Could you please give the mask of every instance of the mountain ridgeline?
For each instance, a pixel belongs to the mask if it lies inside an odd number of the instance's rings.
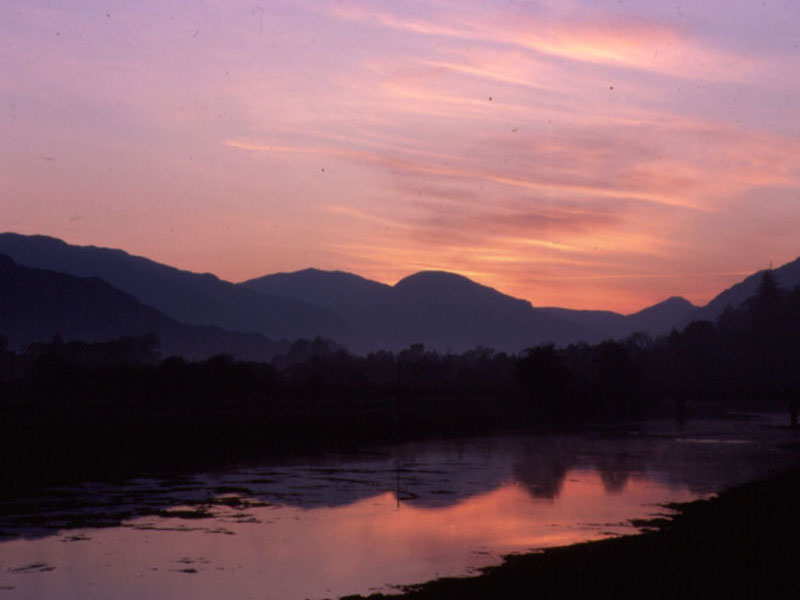
[[[268,360],[278,352],[284,350],[284,345],[271,341],[257,333],[237,333],[206,325],[185,325],[149,306],[144,305],[131,295],[115,288],[97,277],[79,277],[53,271],[20,266],[7,256],[0,255],[0,331],[12,346],[21,347],[33,342],[48,341],[57,335],[67,339],[98,342],[129,336],[142,336],[154,333],[160,342],[160,350],[167,355],[179,355],[194,359],[201,359],[221,353],[232,353],[244,359],[257,360]]]
[[[192,325],[211,325],[234,331],[258,332],[273,339],[321,336],[335,338],[344,337],[348,327],[338,316],[330,312],[291,298],[258,294],[220,279],[211,274],[199,274],[181,270],[115,249],[70,245],[56,238],[5,233],[0,235],[0,253],[8,255],[20,265],[59,272],[79,277],[96,277],[180,322]]]
[[[530,302],[506,295],[456,274],[438,271],[425,271],[409,276],[390,286],[345,273],[308,269],[302,271],[269,275],[238,284],[263,293],[289,296],[329,309],[343,317],[356,334],[346,344],[357,351],[403,348],[418,342],[439,350],[463,351],[480,345],[514,353],[536,344],[550,342],[560,345],[625,337],[638,330],[655,336],[667,332],[696,308],[684,299],[674,298],[630,316],[604,311],[581,311],[553,308],[536,308]]]
[[[695,320],[716,318],[729,305],[736,307],[757,289],[760,274],[756,274],[722,293],[705,307],[695,307],[685,299],[674,297],[629,316],[607,311],[581,311],[532,305],[450,272],[426,271],[411,275],[391,286],[344,272],[312,269],[268,275],[237,284],[224,281],[215,276],[184,271],[114,249],[71,245],[51,237],[0,233],[0,254],[7,254],[0,307],[4,313],[0,333],[17,345],[50,339],[54,333],[91,340],[122,335],[138,335],[148,328],[162,338],[162,350],[196,357],[189,347],[196,343],[205,349],[198,355],[207,355],[213,347],[244,359],[280,352],[290,340],[319,337],[334,341],[359,354],[383,349],[397,351],[416,343],[441,351],[461,352],[481,346],[514,353],[542,343],[566,344],[625,338],[637,331],[658,337]],[[800,259],[774,271],[778,282],[788,289],[800,282]],[[35,277],[26,270],[37,269],[38,283],[18,297],[8,292],[16,278]],[[43,313],[34,316],[36,305],[19,299],[39,288],[48,301]],[[13,318],[21,311],[25,319]]]
[[[329,309],[342,316],[356,333],[348,342],[357,351],[384,349],[396,350],[418,342],[442,350],[461,351],[481,345],[505,350],[516,351],[539,341],[554,340],[560,342],[577,341],[581,334],[580,329],[564,319],[553,317],[535,309],[526,301],[510,297],[459,275],[433,271],[417,273],[402,280],[393,286],[383,285],[347,274],[310,269],[294,273],[271,275],[245,282],[241,286],[264,293],[288,295]]]
[[[681,328],[687,325],[692,321],[707,320],[713,320],[719,317],[729,306],[735,308],[741,305],[750,298],[756,295],[762,282],[765,271],[761,270],[747,277],[742,281],[721,292],[705,306],[689,313],[677,326]],[[800,258],[771,271],[777,285],[785,289],[790,290],[800,284]]]

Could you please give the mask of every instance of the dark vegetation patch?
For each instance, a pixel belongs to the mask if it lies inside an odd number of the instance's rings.
[[[10,569],[11,573],[21,574],[34,573],[38,573],[47,572],[55,570],[55,567],[46,563],[41,562],[37,562],[21,567]]]
[[[157,512],[156,515],[164,518],[174,518],[192,520],[213,518],[214,515],[208,511],[202,508],[193,510],[187,509],[171,509]]]
[[[252,495],[253,492],[248,488],[241,486],[222,485],[214,488],[214,493],[219,494],[239,494]]]
[[[211,534],[232,535],[236,535],[235,532],[231,531],[231,530],[220,527],[219,528],[211,529],[205,531],[205,533]]]
[[[85,535],[79,534],[77,535],[68,535],[61,539],[61,541],[67,543],[83,541],[88,541],[92,539]]]
[[[269,502],[247,496],[231,495],[209,496],[210,489],[184,486],[173,480],[173,487],[157,485],[147,482],[139,484],[129,483],[121,490],[105,487],[43,489],[36,495],[0,499],[0,537],[33,536],[44,535],[54,530],[119,526],[129,520],[140,517],[177,518],[187,520],[195,520],[216,517],[214,507],[236,508],[238,515],[243,515],[242,511],[250,508],[272,506]],[[80,536],[66,536],[63,541],[80,541],[87,538]],[[150,523],[146,528],[160,529]]]

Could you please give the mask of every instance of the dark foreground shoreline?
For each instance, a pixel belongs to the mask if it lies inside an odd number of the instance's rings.
[[[390,599],[397,600],[456,599],[626,598],[703,599],[753,598],[788,599],[800,598],[800,469],[779,473],[766,480],[744,484],[725,491],[711,499],[670,506],[678,511],[674,517],[642,523],[646,530],[641,534],[545,550],[540,553],[509,556],[501,566],[485,568],[478,577],[446,578],[407,588],[402,595],[370,595],[369,600]],[[348,600],[356,600],[362,596],[348,596]]]

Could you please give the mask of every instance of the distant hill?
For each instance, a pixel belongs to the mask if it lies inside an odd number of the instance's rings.
[[[668,333],[697,308],[686,299],[679,297],[673,297],[630,315],[623,315],[608,311],[574,310],[550,307],[540,309],[550,314],[556,315],[583,328],[585,341],[592,343],[607,339],[621,339],[627,337],[636,332],[643,332],[655,337]]]
[[[47,236],[28,236],[12,233],[1,233],[0,238],[0,252],[8,255],[21,265],[56,271],[81,277],[98,277],[182,323],[202,325],[213,325],[235,331],[249,331],[261,333],[273,339],[323,336],[344,340],[349,332],[346,323],[331,311],[310,305],[295,298],[267,295],[223,281],[211,274],[198,274],[170,267],[145,258],[130,255],[121,250],[88,246],[75,246]]]
[[[353,339],[360,350],[383,348],[403,348],[414,342],[421,342],[434,348],[460,350],[482,345],[512,351],[549,341],[560,344],[582,341],[595,342],[605,339],[625,337],[638,330],[657,335],[667,332],[696,307],[683,298],[672,298],[633,315],[626,316],[608,311],[580,311],[557,308],[535,308],[529,302],[506,295],[456,274],[438,271],[419,272],[389,286],[347,273],[308,269],[302,271],[269,275],[244,282],[239,285],[269,294],[291,296],[335,311],[348,321],[355,333]]]
[[[268,295],[290,297],[334,312],[350,324],[361,321],[369,323],[371,327],[377,324],[376,319],[382,318],[382,314],[378,314],[378,308],[390,301],[393,287],[342,271],[327,271],[310,268],[290,273],[277,273],[242,282],[239,286]]]
[[[414,339],[423,340],[429,335],[433,346],[449,346],[454,349],[465,350],[480,345],[515,351],[543,342],[563,343],[580,340],[581,330],[561,318],[545,314],[533,308],[529,302],[503,294],[494,289],[474,282],[463,276],[439,271],[425,271],[407,277],[395,284],[392,307],[396,317],[392,322],[394,335],[410,344]]]
[[[131,295],[116,289],[99,278],[83,278],[52,271],[21,266],[8,256],[0,254],[0,335],[7,338],[12,347],[20,348],[33,342],[49,342],[58,332],[65,340],[102,341],[121,337],[155,333],[159,338],[161,352],[166,355],[177,354],[192,358],[204,358],[215,354],[228,353],[241,358],[256,360],[268,360],[277,353],[284,351],[284,345],[275,343],[256,333],[236,333],[209,326],[190,326],[182,324],[151,307],[144,305]]]
[[[667,333],[698,308],[683,297],[672,297],[666,300],[625,317],[625,326],[628,334],[640,331],[649,333],[654,336]]]
[[[706,305],[692,312],[681,323],[682,327],[694,320],[713,320],[723,313],[727,306],[738,307],[749,298],[756,294],[764,271],[764,269],[749,276],[742,281],[721,292]],[[791,289],[800,284],[800,258],[772,270],[778,285],[786,289]]]
[[[462,351],[481,345],[507,351],[518,351],[532,345],[547,341],[562,343],[579,339],[580,329],[559,318],[540,313],[526,301],[514,298],[455,274],[436,271],[421,272],[406,278],[391,286],[372,281],[347,273],[310,270],[270,275],[245,282],[240,286],[268,293],[291,296],[335,311],[348,321],[354,333],[350,344],[358,351],[376,350],[381,348],[397,350],[418,342],[440,350]]]

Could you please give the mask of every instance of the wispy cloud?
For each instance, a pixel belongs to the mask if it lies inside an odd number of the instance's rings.
[[[576,182],[570,178],[560,178],[545,170],[541,180],[530,177],[490,170],[484,167],[464,168],[411,161],[387,156],[377,153],[332,146],[325,147],[272,145],[235,140],[229,140],[224,143],[233,148],[264,153],[309,155],[320,154],[376,164],[401,176],[428,177],[458,181],[474,181],[531,191],[546,192],[556,192],[573,195],[586,194],[594,197],[641,201],[702,211],[702,207],[678,196],[650,191],[644,186],[640,185],[637,177],[631,177],[628,181]],[[683,181],[673,179],[667,185],[680,185]]]
[[[701,301],[733,282],[742,264],[755,267],[796,257],[800,183],[800,138],[797,39],[800,15],[789,3],[729,3],[719,0],[678,6],[653,0],[599,3],[586,0],[526,3],[441,0],[375,1],[300,0],[253,5],[240,0],[189,5],[167,1],[61,7],[40,0],[12,1],[1,8],[0,92],[6,113],[0,188],[6,222],[53,234],[82,232],[81,242],[124,246],[183,266],[239,278],[310,265],[349,269],[387,282],[421,268],[454,269],[538,303],[634,309],[679,292]],[[56,169],[36,157],[56,156]],[[674,289],[678,275],[686,275],[685,287]],[[182,217],[192,227],[170,229]],[[109,208],[123,208],[126,220]]]
[[[566,18],[560,15],[547,15],[539,11],[488,11],[462,4],[435,3],[436,9],[429,18],[413,16],[372,4],[352,2],[345,6],[338,4],[326,6],[328,13],[338,18],[375,26],[379,26],[414,34],[517,47],[546,56],[596,64],[605,64],[685,78],[736,80],[755,66],[749,56],[718,48],[693,36],[681,28],[652,19],[616,18],[595,12],[589,17],[577,12]]]

